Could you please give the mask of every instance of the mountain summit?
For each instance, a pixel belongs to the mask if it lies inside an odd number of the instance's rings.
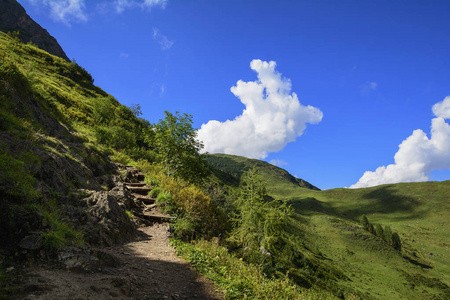
[[[9,32],[19,31],[19,39],[25,43],[32,42],[41,49],[69,61],[69,59],[55,38],[48,33],[48,31],[43,28],[38,24],[28,15],[23,7],[15,0],[0,0],[0,31]]]

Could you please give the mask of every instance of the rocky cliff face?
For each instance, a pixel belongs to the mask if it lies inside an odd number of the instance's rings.
[[[32,42],[40,48],[52,54],[60,57],[68,61],[69,59],[55,38],[50,35],[47,31],[38,24],[28,15],[23,7],[15,0],[0,0],[0,31],[7,32],[19,31],[20,33],[19,38],[23,43]]]

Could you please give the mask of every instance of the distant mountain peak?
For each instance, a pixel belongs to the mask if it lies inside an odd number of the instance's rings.
[[[25,43],[31,42],[41,49],[67,60],[65,61],[70,61],[60,45],[58,44],[57,40],[38,24],[28,15],[23,7],[15,0],[0,0],[0,31],[9,32],[19,31],[19,39]]]

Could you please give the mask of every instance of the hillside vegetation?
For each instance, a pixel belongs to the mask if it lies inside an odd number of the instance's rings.
[[[322,191],[301,188],[294,182],[287,180],[284,173],[278,173],[278,168],[269,164],[245,158],[226,155],[210,155],[206,160],[220,170],[215,173],[232,187],[241,175],[241,171],[255,165],[267,182],[267,189],[269,196],[276,200],[283,200],[295,210],[286,231],[293,240],[294,249],[308,262],[293,267],[297,270],[290,270],[291,277],[301,286],[319,286],[341,297],[360,297],[364,299],[446,299],[450,292],[450,250],[450,181],[440,182],[406,183],[386,185],[363,189],[337,189]],[[392,235],[398,235],[402,248],[399,252],[392,244]],[[372,232],[366,229],[361,219],[365,216],[371,226]],[[300,275],[294,274],[300,270]]]
[[[161,210],[178,218],[171,225],[177,252],[190,261],[197,270],[214,280],[227,299],[448,299],[450,280],[450,181],[387,185],[359,190],[338,189],[323,191],[277,167],[264,162],[231,155],[198,155],[202,145],[195,140],[196,132],[190,115],[166,112],[166,118],[153,125],[141,118],[139,104],[127,107],[93,84],[93,77],[74,61],[70,62],[49,54],[33,45],[21,43],[15,34],[0,34],[0,228],[0,265],[0,294],[8,298],[20,289],[4,270],[14,262],[34,259],[54,259],[63,247],[105,246],[124,241],[133,233],[132,224],[139,212],[138,208],[124,207],[128,210],[117,212],[122,227],[110,220],[94,223],[85,221],[92,213],[90,195],[97,193],[112,193],[121,176],[117,163],[136,166],[146,174],[146,183],[154,189],[150,192]]]

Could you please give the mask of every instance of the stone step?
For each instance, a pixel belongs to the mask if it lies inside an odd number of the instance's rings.
[[[139,181],[143,181],[145,178],[145,173],[140,172],[137,174],[137,178]]]

